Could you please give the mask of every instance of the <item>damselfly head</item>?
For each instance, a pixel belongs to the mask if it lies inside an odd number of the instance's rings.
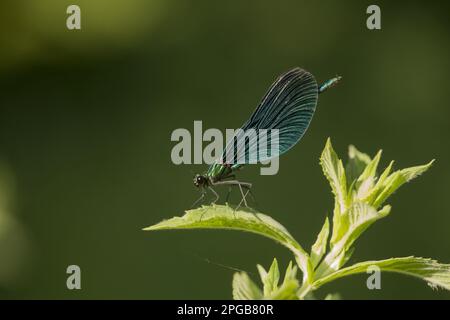
[[[205,186],[207,183],[207,178],[205,176],[198,174],[197,173],[194,177],[193,181],[195,186],[198,187]]]

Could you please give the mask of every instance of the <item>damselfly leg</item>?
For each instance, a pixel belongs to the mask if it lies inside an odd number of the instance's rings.
[[[241,195],[242,196],[241,200],[238,205],[234,210],[234,215],[241,206],[243,202],[245,206],[245,207],[249,208],[246,198],[249,193],[251,193],[251,190],[252,184],[247,182],[243,182],[236,180],[229,180],[225,181],[219,181],[214,183],[214,185],[228,185],[231,187],[238,187]],[[255,215],[258,219],[260,219],[259,217]],[[252,198],[254,198],[253,196],[252,194]],[[244,191],[245,188],[245,193]]]
[[[202,191],[202,193],[200,197],[192,204],[190,208],[192,209],[199,203],[203,201],[206,196],[206,191]]]
[[[231,185],[228,189],[227,196],[226,195],[225,203],[228,203],[229,199],[232,189]]]
[[[214,202],[213,200],[212,203],[214,204],[218,201],[219,197],[218,193],[210,186],[208,186],[208,188],[215,196]]]

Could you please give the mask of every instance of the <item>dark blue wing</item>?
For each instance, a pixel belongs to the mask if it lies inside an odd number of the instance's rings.
[[[256,136],[251,135],[242,139],[243,133],[236,133],[233,139],[229,141],[222,156],[219,161],[235,164],[254,163],[271,159],[284,153],[292,147],[301,139],[308,127],[314,114],[318,97],[318,86],[315,79],[311,73],[299,68],[295,68],[281,75],[272,85],[250,118],[241,128],[243,132],[256,131]],[[268,144],[261,144],[260,138],[261,129],[268,129]],[[278,138],[272,137],[270,133],[274,129],[278,129]],[[271,149],[270,143],[276,142],[278,146],[277,152]],[[234,160],[230,163],[230,158]]]

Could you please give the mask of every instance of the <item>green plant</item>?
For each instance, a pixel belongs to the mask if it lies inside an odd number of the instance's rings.
[[[344,267],[353,253],[355,242],[368,227],[378,220],[387,216],[391,210],[391,206],[384,204],[390,195],[405,183],[415,178],[430,168],[432,161],[427,164],[394,171],[392,161],[379,176],[377,170],[381,155],[380,150],[372,160],[367,154],[359,152],[354,146],[349,146],[349,160],[345,168],[328,139],[320,159],[320,163],[334,195],[335,203],[331,227],[327,217],[309,253],[300,245],[282,225],[270,217],[261,213],[252,213],[241,210],[235,211],[227,205],[211,205],[187,211],[183,217],[175,217],[144,229],[149,230],[205,228],[243,230],[263,235],[280,243],[292,251],[297,265],[288,264],[284,279],[280,285],[280,274],[276,258],[267,272],[261,265],[257,266],[263,285],[262,291],[245,272],[234,273],[233,284],[233,298],[238,299],[303,299],[312,297],[312,292],[325,284],[337,279],[354,274],[367,272],[368,267],[376,266],[382,271],[396,272],[423,279],[431,286],[450,290],[450,264],[440,264],[434,260],[410,256],[376,261],[367,261]],[[302,271],[302,281],[297,280],[297,267]],[[337,298],[329,295],[326,299]]]

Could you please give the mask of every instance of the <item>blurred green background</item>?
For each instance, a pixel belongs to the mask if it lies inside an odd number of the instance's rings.
[[[0,202],[0,298],[71,298],[214,299],[231,298],[232,271],[216,264],[223,264],[256,273],[256,262],[268,266],[275,256],[284,268],[291,257],[286,249],[264,238],[250,234],[224,231],[142,232],[141,228],[181,213],[199,196],[192,184],[192,172],[203,171],[206,166],[174,166],[170,160],[171,132],[177,128],[193,128],[193,120],[203,120],[204,128],[237,128],[246,120],[274,78],[295,65],[311,71],[320,82],[338,74],[344,76],[341,84],[320,98],[315,118],[301,143],[281,158],[279,175],[260,177],[258,168],[250,167],[240,173],[243,180],[252,180],[259,209],[276,217],[308,249],[313,242],[326,214],[331,214],[333,198],[317,161],[328,135],[341,157],[346,157],[348,143],[372,155],[382,147],[384,165],[395,158],[397,168],[424,163],[435,157],[437,161],[429,172],[401,189],[389,202],[393,207],[392,215],[375,224],[359,241],[351,262],[411,255],[435,258],[450,263],[450,205],[447,198],[450,189],[449,108],[450,35],[449,2],[377,1],[382,10],[382,31],[369,31],[366,27],[368,1],[185,1],[149,0],[20,1],[4,0],[0,4]],[[340,292],[346,299],[450,298],[450,293],[432,290],[422,281],[394,274],[382,274],[382,290],[368,291],[365,275],[342,279],[319,290],[319,298],[329,292]],[[69,291],[66,287],[66,267],[72,263],[82,267],[82,290]],[[66,8],[70,3],[81,6],[82,31],[66,30]]]

